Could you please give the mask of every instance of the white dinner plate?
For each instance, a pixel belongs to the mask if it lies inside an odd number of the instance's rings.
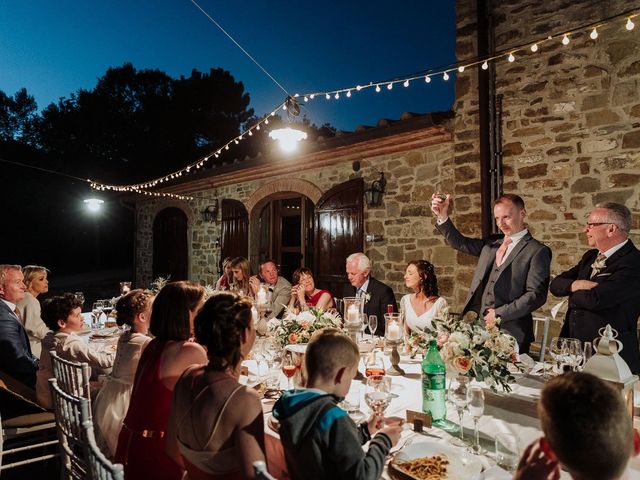
[[[393,461],[395,464],[421,457],[429,457],[437,455],[445,455],[449,462],[446,479],[449,480],[468,480],[478,477],[482,469],[482,464],[479,458],[473,456],[467,453],[464,449],[455,447],[444,443],[432,442],[425,442],[413,443],[402,448],[396,455]]]

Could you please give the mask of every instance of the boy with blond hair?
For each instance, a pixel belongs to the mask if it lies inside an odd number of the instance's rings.
[[[358,426],[351,419],[337,404],[345,397],[356,374],[359,360],[359,351],[357,345],[337,329],[327,328],[314,335],[307,348],[305,358],[308,380],[306,389],[286,391],[273,408],[274,417],[280,421],[280,433],[290,478],[294,480],[335,479],[378,479],[382,474],[387,454],[392,446],[400,439],[401,424],[383,426],[371,439],[370,433],[375,433],[377,425],[382,424],[382,419],[374,416]],[[370,440],[367,452],[362,449],[362,445]]]
[[[633,429],[632,422],[620,393],[600,379],[588,373],[570,372],[551,379],[543,388],[538,406],[538,412],[544,436],[528,446],[521,458],[514,480],[560,479],[560,465],[568,471],[574,480],[615,480],[623,478],[630,456],[638,454],[640,445],[638,432]]]

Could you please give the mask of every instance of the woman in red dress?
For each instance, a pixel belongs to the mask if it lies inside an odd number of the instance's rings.
[[[155,337],[143,352],[137,369],[130,403],[119,438],[115,457],[116,461],[123,464],[127,480],[149,479],[178,480],[182,478],[182,468],[165,453],[166,432],[171,405],[173,389],[178,379],[188,366],[206,364],[208,360],[205,349],[191,340],[193,333],[193,319],[202,303],[204,292],[202,287],[194,283],[181,281],[167,284],[157,295],[152,308],[150,331]]]
[[[326,310],[335,307],[332,294],[326,290],[321,290],[316,288],[312,272],[309,268],[303,267],[296,270],[293,275],[293,286],[291,292],[291,298],[289,304],[289,309],[298,311],[303,310],[307,307],[314,307],[318,309]]]

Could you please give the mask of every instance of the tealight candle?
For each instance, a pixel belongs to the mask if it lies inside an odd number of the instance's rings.
[[[399,340],[401,337],[400,327],[398,323],[399,322],[393,321],[388,326],[388,328],[386,336],[388,340]]]

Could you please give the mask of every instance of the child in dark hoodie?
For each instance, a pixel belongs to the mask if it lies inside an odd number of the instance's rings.
[[[343,409],[337,405],[346,394],[357,371],[359,353],[357,345],[337,329],[327,328],[317,333],[311,340],[306,350],[305,361],[308,376],[307,389],[286,391],[274,406],[273,415],[281,423],[279,431],[285,454],[289,475],[292,480],[337,479],[380,479],[388,451],[399,439],[402,428],[400,424],[384,426],[372,439],[369,432],[375,433],[376,426],[383,423],[383,419],[375,416],[358,427]],[[371,440],[366,454],[362,449],[362,445]]]

